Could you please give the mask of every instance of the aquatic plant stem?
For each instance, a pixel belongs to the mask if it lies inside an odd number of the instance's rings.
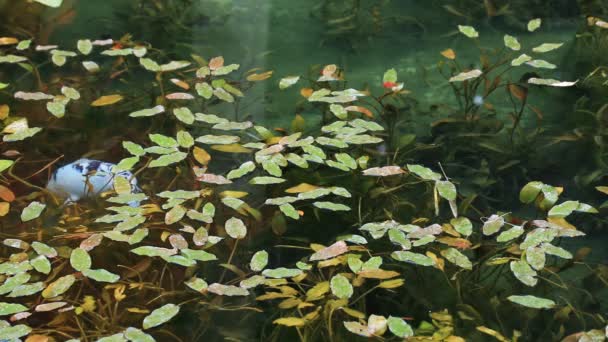
[[[237,239],[231,251],[229,258],[227,262],[228,265],[231,265],[232,259],[235,253],[236,249],[238,245],[239,239]],[[224,269],[220,278],[219,283],[222,283],[223,280],[227,271],[227,269]]]

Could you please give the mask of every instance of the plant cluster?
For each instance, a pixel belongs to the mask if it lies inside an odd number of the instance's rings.
[[[561,198],[565,189],[538,181],[528,182],[518,194],[529,213],[518,218],[508,212],[483,212],[458,190],[463,179],[450,178],[440,163],[427,168],[401,153],[396,106],[407,93],[394,68],[384,72],[381,95],[349,87],[338,65],[323,66],[320,77],[284,76],[277,86],[287,92],[308,81],[299,91],[308,106],[318,109],[323,118],[322,127],[307,127],[304,117],[296,116],[290,129],[272,129],[215,111],[230,105],[236,114],[246,100],[247,90],[272,77],[272,71],[249,70],[239,75],[239,64],[226,64],[223,57],[170,60],[161,52],[127,37],[119,41],[81,39],[72,50],[9,37],[2,39],[0,65],[12,79],[0,84],[3,154],[0,164],[0,213],[2,217],[0,279],[0,335],[3,339],[109,341],[195,340],[214,337],[273,340],[349,340],[355,337],[411,341],[518,340],[555,340],[573,333],[577,341],[601,340],[606,318],[590,303],[597,294],[564,274],[578,267],[590,272],[589,280],[606,285],[606,266],[583,264],[583,256],[559,247],[563,240],[585,235],[566,219],[597,212],[591,205]],[[85,110],[126,126],[142,127],[141,132],[121,141],[121,157],[114,169],[113,190],[96,202],[63,208],[53,194],[31,180],[54,165],[54,158],[38,160],[51,136],[61,140],[62,128]],[[452,62],[447,76],[462,104],[458,119],[472,127],[481,119],[475,96],[482,91],[484,98],[500,88],[509,88],[514,109],[508,144],[520,135],[522,112],[528,107],[522,86],[500,81],[496,67],[484,64],[480,69],[461,67],[448,49],[442,54]],[[524,55],[495,64],[555,68],[550,62]],[[539,77],[525,79],[527,85],[563,87],[574,83]],[[145,192],[133,194],[130,182],[118,173],[131,169]],[[520,50],[516,37],[504,36],[507,49]],[[472,26],[460,26],[461,33],[473,39],[479,35]],[[539,54],[558,48],[560,44],[544,44],[532,50]],[[527,25],[532,32],[542,23],[535,19]],[[49,69],[60,77],[46,80]],[[42,165],[33,175],[31,165]]]

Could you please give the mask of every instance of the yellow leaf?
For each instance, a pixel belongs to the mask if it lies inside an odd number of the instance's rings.
[[[400,287],[404,284],[404,279],[398,278],[399,279],[394,279],[381,282],[381,283],[377,286],[381,288],[390,289]]]
[[[273,73],[273,71],[271,70],[258,74],[254,73],[247,76],[246,79],[249,81],[260,81],[265,80],[271,77]]]
[[[289,309],[293,308],[297,306],[301,303],[301,300],[297,298],[289,298],[278,304],[279,308],[284,309]]]
[[[10,203],[6,202],[0,202],[0,217],[7,215],[10,209]]]
[[[129,180],[124,177],[120,176],[116,176],[115,178],[114,176],[114,189],[116,193],[120,195],[122,194],[126,194],[131,193],[131,185],[129,181]]]
[[[250,153],[253,151],[250,149],[246,148],[239,144],[228,144],[226,145],[213,145],[212,144],[211,149],[222,152],[233,153]]]
[[[507,339],[497,331],[491,329],[484,326],[479,326],[475,328],[482,333],[495,337],[498,340],[502,342],[508,342],[509,340]]]
[[[396,277],[400,275],[400,273],[393,271],[378,269],[372,269],[368,270],[364,270],[357,273],[357,275],[364,278],[379,279],[388,279]]]
[[[242,198],[248,195],[249,194],[248,192],[240,191],[233,191],[227,190],[222,192],[218,195],[222,198],[228,197],[233,198]]]
[[[365,319],[366,317],[367,316],[363,313],[357,310],[352,309],[347,307],[343,307],[342,310],[347,314],[352,317],[360,319]]]
[[[341,264],[345,264],[346,262],[346,258],[343,256],[339,256],[341,257],[338,257],[322,261],[318,262],[317,266],[318,268],[322,268],[340,265]]]
[[[16,44],[20,41],[16,38],[12,37],[0,37],[0,45],[11,45]]]
[[[293,297],[293,295],[281,293],[279,292],[269,292],[257,297],[256,300],[262,301],[264,300],[268,300],[280,298],[289,298]]]
[[[150,312],[150,311],[146,309],[142,309],[134,307],[130,307],[132,308],[127,308],[127,311],[132,313],[147,314]]]
[[[163,231],[161,234],[161,241],[165,242],[167,239],[172,233],[173,232],[167,231]]]
[[[319,312],[321,308],[319,307],[318,306],[316,310],[305,315],[304,318],[307,321],[311,321],[315,319],[319,316]]]
[[[454,60],[456,57],[455,51],[450,48],[447,49],[442,51],[441,50],[441,54],[445,57],[451,60]]]
[[[300,183],[299,185],[289,188],[284,191],[287,193],[301,193],[310,191],[320,188],[317,186],[306,183]]]
[[[211,159],[211,157],[207,151],[202,148],[195,146],[193,149],[193,153],[194,157],[198,163],[204,166],[208,165],[208,164]]]
[[[91,312],[95,311],[96,307],[95,297],[88,295],[84,297],[83,304],[80,306],[84,312]]]
[[[123,99],[124,98],[120,95],[114,94],[116,95],[110,95],[102,96],[93,102],[92,101],[91,106],[105,106],[117,103]]]
[[[306,301],[315,301],[321,299],[330,289],[330,285],[328,281],[324,281],[324,282],[317,283],[314,287],[308,290],[306,294]]]
[[[294,296],[298,294],[298,290],[295,289],[289,286],[282,286],[279,288],[282,293],[285,294]]]
[[[436,268],[442,270],[440,271],[444,271],[445,261],[443,258],[439,258],[435,253],[428,251],[425,254],[434,261],[435,265]]]
[[[4,104],[2,105],[0,105],[0,120],[2,120],[6,119],[9,115],[10,111],[10,107],[8,105]]]
[[[301,96],[305,97],[306,98],[310,97],[314,91],[312,88],[302,88],[300,91]]]
[[[577,228],[573,225],[566,221],[564,217],[549,217],[548,216],[547,221],[551,223],[556,224],[564,228],[575,230],[577,230]]]
[[[605,194],[608,194],[608,186],[598,186],[594,188],[597,188],[595,189]],[[2,108],[0,105],[0,113]]]
[[[291,131],[294,132],[303,132],[305,129],[305,120],[300,114],[296,114],[294,118],[291,123]]]
[[[274,324],[277,324],[292,327],[294,326],[297,327],[305,326],[306,322],[304,319],[296,317],[282,317],[284,318],[280,318],[273,321]]]

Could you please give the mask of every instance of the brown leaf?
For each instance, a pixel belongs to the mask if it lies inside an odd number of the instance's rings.
[[[345,242],[341,240],[327,247],[322,249],[311,255],[310,260],[311,261],[324,260],[332,258],[338,256],[347,252],[348,248]]]
[[[261,81],[269,78],[272,76],[273,72],[272,70],[258,74],[256,73],[248,75],[246,78],[249,81]]]
[[[515,97],[521,101],[523,101],[527,98],[527,94],[528,90],[527,89],[517,85],[509,83],[508,85],[508,89],[511,94]]]
[[[90,251],[96,247],[100,244],[103,238],[103,234],[94,234],[89,237],[81,242],[80,247],[80,248],[85,250],[86,251]]]

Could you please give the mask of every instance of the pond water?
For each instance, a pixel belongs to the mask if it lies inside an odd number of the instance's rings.
[[[300,0],[0,0],[0,116],[2,131],[0,171],[0,341],[349,341],[353,340],[464,341],[604,341],[608,335],[608,236],[605,216],[608,191],[608,87],[608,3],[600,0]]]

